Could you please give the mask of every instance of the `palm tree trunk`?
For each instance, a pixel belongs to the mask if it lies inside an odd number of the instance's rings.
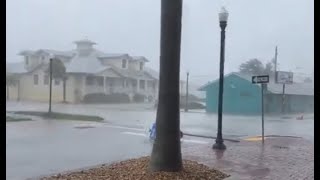
[[[182,167],[181,147],[180,140],[180,129],[179,92],[180,56],[181,34],[182,0],[161,0],[161,24],[160,75],[159,98],[156,121],[156,138],[153,146],[150,163],[149,167],[151,171],[180,171]]]
[[[63,102],[66,102],[66,78],[63,78]]]

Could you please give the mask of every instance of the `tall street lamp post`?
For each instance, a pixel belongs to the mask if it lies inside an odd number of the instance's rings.
[[[226,149],[226,147],[223,142],[222,133],[222,118],[223,100],[223,96],[224,76],[224,71],[225,51],[225,29],[227,25],[228,15],[229,15],[226,9],[224,7],[221,10],[220,14],[219,12],[219,19],[221,31],[221,36],[220,55],[220,66],[219,85],[219,90],[218,109],[218,129],[216,141],[212,148],[215,149],[222,150]]]

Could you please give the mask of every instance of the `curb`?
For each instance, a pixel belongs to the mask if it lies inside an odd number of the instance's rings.
[[[186,136],[198,137],[203,138],[216,139],[216,137],[210,136],[198,135],[186,133],[182,133]],[[240,140],[233,139],[223,138],[223,140],[233,142],[240,142]]]

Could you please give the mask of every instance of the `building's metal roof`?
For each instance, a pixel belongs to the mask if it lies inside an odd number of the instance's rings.
[[[104,58],[117,59],[121,60],[124,58],[131,60],[141,60],[146,62],[148,61],[145,57],[141,56],[134,56],[132,57],[125,53],[105,53],[92,47],[92,51],[87,55],[81,55],[77,50],[65,51],[60,51],[45,49],[41,49],[34,51],[23,51],[18,54],[23,55],[35,55],[43,53],[48,54],[52,54],[52,55],[68,57],[68,62],[64,62],[66,69],[66,73],[80,73],[95,74],[107,69],[111,68],[120,75],[124,77],[133,78],[155,79],[159,78],[153,75],[146,71],[136,71],[129,69],[121,69],[116,67],[104,65],[101,63],[101,59]],[[19,64],[8,64],[9,70],[14,73],[24,73],[34,71],[25,69],[23,61]],[[96,44],[96,43],[87,39],[76,41],[74,43],[83,43]]]
[[[144,71],[149,74],[152,78],[157,79],[159,79],[159,73],[156,71],[148,67],[146,67],[145,66]]]
[[[53,54],[51,55],[59,56],[72,57],[77,53],[74,51],[61,51],[53,50],[45,49],[41,49],[37,51],[36,50],[35,54],[40,53]]]
[[[158,78],[155,78],[147,72],[145,71],[135,71],[128,69],[122,69],[114,67],[112,67],[112,69],[122,76],[127,78],[140,79],[153,80]]]
[[[136,61],[140,61],[149,62],[144,56],[131,56],[132,58],[132,60]]]
[[[26,51],[22,51],[17,55],[23,55],[21,56],[30,55],[36,55],[44,53],[45,54],[51,54],[57,56],[71,57],[75,55],[75,51],[61,51],[46,49],[38,49],[40,50],[32,51],[28,50]]]
[[[77,55],[72,58],[70,62],[66,66],[66,72],[69,73],[97,73],[109,67],[105,66],[103,66],[99,60],[98,61],[97,57],[92,54],[91,54],[87,56],[81,56]]]
[[[314,95],[314,83],[299,83],[295,82],[292,84],[287,84],[285,87],[285,94],[294,95]],[[277,94],[282,94],[283,88],[283,86],[284,85],[275,83],[274,79],[270,77],[270,81],[267,86],[268,88],[268,93]],[[252,80],[252,76],[251,75],[234,72],[227,74],[223,77],[225,78],[229,77],[231,75],[235,75],[250,82],[250,84]],[[199,88],[200,91],[204,91],[206,88],[207,87],[215,83],[219,83],[219,79],[216,80],[211,82],[209,82]]]

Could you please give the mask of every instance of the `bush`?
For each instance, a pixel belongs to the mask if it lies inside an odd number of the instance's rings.
[[[133,99],[134,102],[144,102],[144,101],[146,97],[145,95],[140,94],[136,93],[138,94],[134,94]]]
[[[115,93],[111,94],[99,93],[91,93],[93,94],[88,94],[84,96],[83,102],[86,103],[129,103],[130,101],[130,99],[128,95],[123,93]]]

